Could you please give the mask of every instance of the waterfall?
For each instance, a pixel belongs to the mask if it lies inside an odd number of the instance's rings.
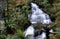
[[[32,14],[30,18],[31,23],[34,23],[39,22],[43,24],[50,24],[51,22],[49,15],[43,12],[37,5],[38,4],[32,3],[31,4]]]
[[[25,35],[25,37],[29,35],[34,35],[34,28],[32,24],[31,26],[30,26],[26,29],[24,33]]]
[[[26,37],[29,39],[34,39],[34,32],[35,31],[33,23],[34,24],[38,22],[42,23],[43,24],[48,24],[52,23],[52,22],[48,14],[44,13],[38,6],[37,4],[33,3],[31,3],[31,6],[32,14],[27,16],[30,18],[30,22],[33,24],[27,28],[24,33],[25,33],[25,37]],[[36,37],[35,38],[36,39],[44,39],[46,36],[46,32],[43,31],[41,35],[39,35]],[[52,28],[50,31],[49,29],[49,32],[53,32]],[[30,37],[27,37],[28,35]]]

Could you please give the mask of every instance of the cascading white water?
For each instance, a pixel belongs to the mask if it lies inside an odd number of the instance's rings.
[[[30,26],[26,29],[24,33],[26,38],[27,35],[34,35],[34,28],[32,24],[31,26]]]
[[[39,22],[43,24],[50,24],[51,22],[49,15],[43,12],[37,5],[38,4],[32,3],[31,2],[32,14],[30,18],[32,19],[30,19],[31,23],[34,23]]]
[[[31,4],[32,12],[31,17],[29,14],[28,17],[29,17],[32,24],[32,25],[27,28],[24,33],[25,33],[25,37],[30,36],[30,38],[29,39],[32,39],[33,38],[34,39],[34,33],[35,29],[34,30],[33,24],[37,23],[38,22],[39,22],[43,24],[50,24],[51,22],[49,15],[43,12],[37,5],[38,4],[32,3]],[[44,39],[46,36],[46,32],[42,32],[42,34],[37,36],[36,38],[35,36],[35,39]],[[53,32],[52,28],[49,32]],[[31,38],[31,37],[32,37],[32,38]]]

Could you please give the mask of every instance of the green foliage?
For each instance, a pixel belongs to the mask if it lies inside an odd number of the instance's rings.
[[[19,30],[17,30],[17,34],[20,38],[24,39],[24,36],[23,31]]]
[[[6,35],[6,39],[22,39],[20,38],[15,35],[8,35],[7,37]]]
[[[39,7],[43,9],[42,10],[46,12],[46,13],[50,15],[52,22],[53,22],[51,26],[54,27],[52,28],[56,30],[54,31],[59,33],[57,33],[58,38],[60,35],[60,34],[59,34],[60,32],[60,29],[59,31],[60,27],[60,0],[8,0],[8,3],[6,3],[6,0],[5,0],[4,4],[5,3],[4,9],[5,13],[4,15],[6,16],[4,18],[5,24],[6,25],[1,27],[0,25],[0,28],[1,32],[0,39],[24,39],[23,31],[26,26],[27,28],[30,24],[30,22],[27,16],[29,16],[27,15],[31,13],[31,8],[30,10],[31,6],[30,3],[32,2],[36,2],[34,3],[38,4]],[[6,33],[6,27],[8,27],[8,26],[12,28],[15,28],[17,32],[16,31],[16,35],[10,35]],[[8,5],[8,6],[7,7],[7,5]],[[4,24],[3,23],[3,25],[4,25]],[[7,34],[7,35],[6,36],[6,34]]]

